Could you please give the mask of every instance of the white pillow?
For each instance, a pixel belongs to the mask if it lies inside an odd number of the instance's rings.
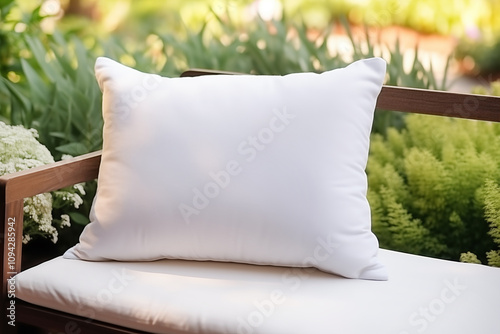
[[[166,78],[137,71],[106,58],[98,58],[95,66],[96,76],[103,93],[104,140],[97,192],[90,215],[90,222],[84,230],[77,245],[66,252],[64,257],[97,260],[139,261],[166,258],[223,261],[279,266],[310,267],[351,278],[387,280],[386,269],[377,259],[378,241],[371,231],[370,210],[366,197],[367,178],[365,173],[374,108],[385,74],[386,64],[380,57],[358,61],[345,68],[319,74],[305,73],[281,76],[220,75],[191,78]]]

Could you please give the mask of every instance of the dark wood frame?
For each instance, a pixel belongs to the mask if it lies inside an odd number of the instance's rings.
[[[93,180],[97,178],[101,157],[101,152],[95,152],[67,160],[28,170],[7,175],[0,177],[0,213],[2,218],[0,224],[1,238],[0,238],[2,277],[2,299],[5,311],[11,300],[8,295],[8,278],[21,271],[22,239],[23,211],[23,200],[34,195],[59,189],[82,182]],[[472,119],[487,121],[500,122],[500,97],[485,96],[387,86],[383,86],[377,102],[377,109]],[[38,306],[32,305],[15,299],[16,311],[16,321],[66,333],[72,333],[72,329],[80,329],[80,333],[145,333],[105,323],[88,319]],[[230,73],[195,69],[184,72],[182,76],[192,76]],[[2,321],[6,328],[5,332],[13,329],[6,325],[8,319],[4,317]],[[8,241],[9,235],[15,239],[15,249],[12,249],[12,240]]]

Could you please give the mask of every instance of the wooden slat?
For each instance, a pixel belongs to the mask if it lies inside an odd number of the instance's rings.
[[[0,207],[1,218],[0,227],[1,234],[0,247],[3,253],[0,258],[0,262],[2,270],[2,280],[1,284],[2,288],[2,300],[7,301],[8,280],[21,271],[23,225],[23,207],[24,201],[20,199],[9,203],[1,202]]]
[[[458,93],[402,87],[388,86],[384,84],[378,99],[376,108],[378,109],[434,115],[489,121],[500,122],[500,97]],[[218,71],[199,69],[191,69],[184,72],[180,77],[192,77],[196,76],[225,74],[232,75],[243,74],[235,72]]]
[[[226,71],[222,71],[205,69],[201,69],[193,68],[194,69],[189,69],[181,73],[180,77],[194,77],[206,75],[243,75],[244,73]]]
[[[449,92],[390,86],[383,86],[377,102],[377,108],[381,109],[444,116],[472,119],[490,121],[500,122],[500,97]]]
[[[21,323],[31,324],[44,329],[53,331],[57,333],[104,334],[146,334],[147,332],[127,328],[120,326],[82,317],[67,313],[27,303],[20,300],[16,300],[16,307],[18,312],[17,321]]]
[[[102,153],[98,151],[77,157],[51,164],[34,168],[0,177],[0,201],[5,202],[10,202],[59,189],[82,182],[89,181],[97,178]]]

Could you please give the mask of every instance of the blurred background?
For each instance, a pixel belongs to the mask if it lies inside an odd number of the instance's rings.
[[[99,150],[102,145],[101,93],[94,78],[93,68],[96,57],[107,56],[137,69],[167,76],[177,76],[188,68],[205,68],[256,74],[283,74],[308,71],[319,72],[345,66],[354,60],[376,56],[383,57],[388,63],[385,84],[412,87],[500,95],[500,0],[170,0],[166,1],[150,0],[0,0],[0,121],[14,134],[17,125],[32,130],[38,142],[46,147],[55,160]],[[375,118],[368,172],[370,183],[369,197],[373,213],[373,228],[383,247],[443,258],[500,265],[500,128],[498,124],[462,121],[378,111]],[[65,205],[60,194],[53,194],[50,205],[55,218],[68,211],[70,220],[52,218],[59,237],[55,242],[58,253],[77,242],[78,233],[88,222],[88,213],[96,186],[90,182],[77,191],[82,200]],[[12,161],[31,161],[37,157],[7,144],[10,139],[0,133],[0,172],[25,169],[27,164]],[[43,242],[49,236],[35,216],[26,210],[25,243]]]
[[[145,58],[160,71],[180,71],[188,66],[217,65],[228,70],[249,70],[258,71],[264,69],[245,67],[244,60],[207,59],[203,62],[196,57],[202,57],[201,49],[183,47],[183,58],[176,49],[175,42],[186,41],[194,43],[192,33],[201,39],[199,47],[208,48],[220,43],[231,55],[234,47],[243,46],[237,50],[241,56],[246,53],[245,39],[266,25],[267,33],[275,36],[280,33],[277,28],[286,29],[285,40],[280,43],[290,42],[292,49],[300,49],[300,40],[303,34],[317,47],[326,41],[328,56],[333,57],[339,55],[347,61],[353,58],[353,47],[363,47],[367,43],[393,49],[398,41],[403,51],[419,49],[424,54],[435,58],[434,67],[441,69],[443,60],[452,54],[461,73],[470,75],[487,74],[500,71],[500,0],[316,0],[251,0],[232,1],[228,0],[183,0],[155,1],[109,0],[105,1],[89,0],[1,0],[0,4],[2,40],[2,67],[7,66],[17,43],[12,40],[31,31],[48,34],[73,34],[79,37],[86,48],[104,54],[107,47],[122,48],[122,61],[133,65],[135,56],[142,52],[142,58],[135,61],[146,62]],[[260,31],[257,47],[261,50],[274,47],[272,37]],[[165,68],[168,56],[173,56],[172,64]],[[310,50],[308,55],[318,59],[319,55]],[[317,70],[328,65],[315,62]],[[346,26],[350,27],[351,41],[346,30]],[[267,72],[285,72],[285,68]],[[294,55],[289,54],[287,60],[293,61]],[[304,54],[302,61],[311,62]],[[304,70],[309,65],[303,64]],[[428,59],[426,65],[431,66]]]

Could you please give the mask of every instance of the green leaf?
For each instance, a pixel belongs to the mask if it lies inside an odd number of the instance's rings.
[[[32,53],[36,61],[37,65],[41,68],[44,75],[48,78],[50,82],[54,83],[56,80],[55,73],[57,73],[53,67],[46,59],[47,52],[40,39],[36,38],[35,36],[25,35],[25,41],[29,49]]]
[[[47,84],[28,62],[27,60],[21,58],[21,63],[23,71],[27,79],[30,90],[32,94],[31,99],[38,102],[43,103],[48,103],[48,96],[46,88]]]
[[[70,212],[69,215],[71,219],[71,221],[75,222],[76,224],[83,225],[87,225],[89,222],[89,218],[84,215],[78,212]]]
[[[0,0],[0,19],[4,20],[7,15],[14,6],[15,4],[15,0]]]
[[[6,78],[0,77],[0,81],[2,82],[12,95],[12,99],[18,102],[18,104],[20,108],[15,110],[13,109],[16,113],[21,114],[29,112],[30,109],[31,111],[31,103],[29,98],[28,98],[26,93],[21,91],[20,87],[15,85],[7,79]]]
[[[83,144],[78,142],[74,142],[56,147],[57,150],[62,153],[68,154],[74,156],[82,155],[83,154],[88,153],[86,146]]]
[[[62,132],[50,132],[49,134],[54,137],[57,138],[64,139],[66,138],[66,134]]]

